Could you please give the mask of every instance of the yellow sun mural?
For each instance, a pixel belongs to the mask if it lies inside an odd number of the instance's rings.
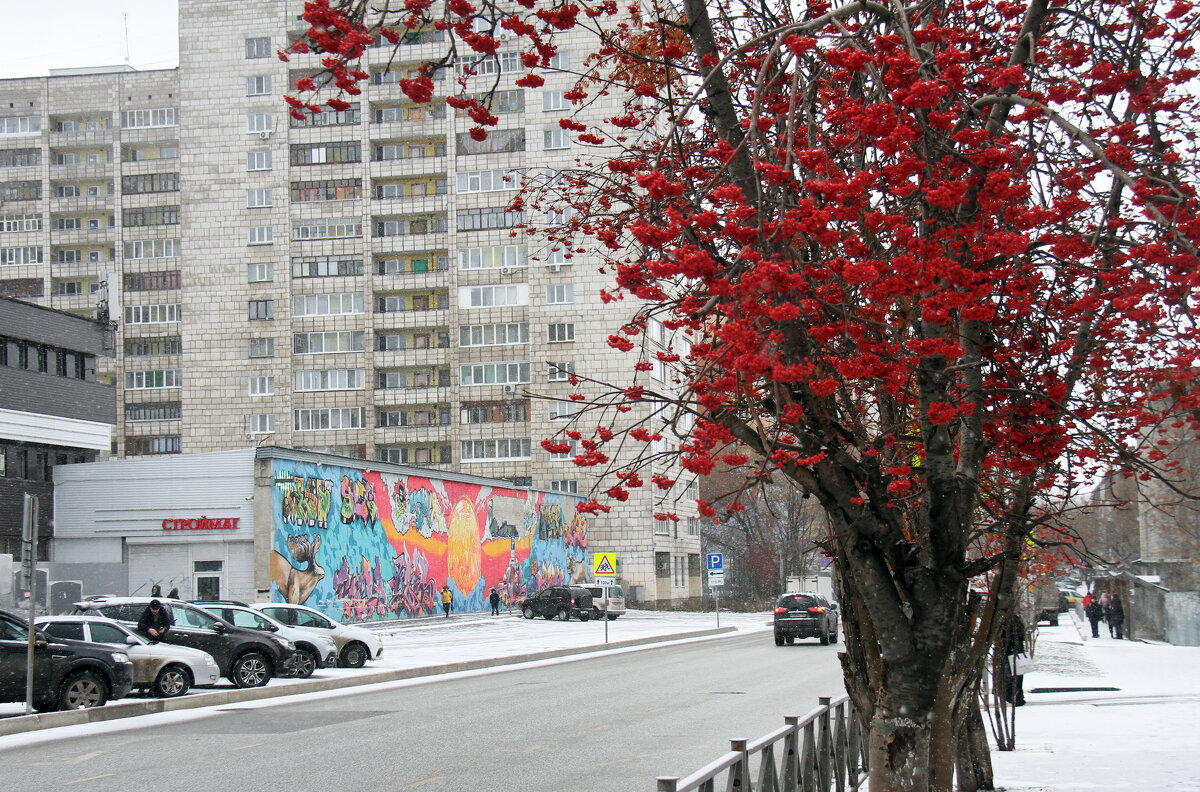
[[[455,503],[451,512],[448,541],[448,575],[462,592],[469,592],[474,588],[481,572],[479,545],[480,539],[479,528],[476,511],[472,502],[465,497]]]

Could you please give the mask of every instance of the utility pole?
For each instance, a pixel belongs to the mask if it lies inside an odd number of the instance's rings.
[[[25,589],[29,591],[28,634],[26,681],[26,697],[25,715],[32,715],[32,705],[34,670],[35,635],[36,571],[36,561],[38,537],[38,498],[25,492],[23,503],[23,513],[22,532],[23,552],[22,575]]]

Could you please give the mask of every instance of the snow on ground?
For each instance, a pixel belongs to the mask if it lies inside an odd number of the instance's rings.
[[[1200,744],[1196,734],[1200,713],[1200,647],[1184,647],[1111,639],[1102,623],[1100,638],[1092,639],[1087,625],[1081,627],[1072,614],[1057,626],[1040,628],[1034,656],[1039,670],[1024,677],[1027,705],[1016,710],[1016,751],[992,753],[996,788],[1017,792],[1072,792],[1076,790],[1170,790],[1178,792],[1200,792]],[[1036,688],[1117,687],[1119,691],[1036,693]]]

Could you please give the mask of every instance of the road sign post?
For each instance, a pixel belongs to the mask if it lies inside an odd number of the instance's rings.
[[[602,553],[593,553],[593,576],[598,579],[606,577],[616,580],[617,558],[615,553],[608,552]],[[608,595],[608,587],[604,588],[604,608],[602,614],[605,631],[605,643],[608,644],[608,606],[609,602]]]
[[[709,587],[713,590],[715,599],[716,620],[716,624],[719,629],[719,587],[724,585],[723,553],[709,553],[706,557],[706,561]]]

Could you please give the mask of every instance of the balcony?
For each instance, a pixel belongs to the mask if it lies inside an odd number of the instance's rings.
[[[395,369],[416,366],[435,366],[443,368],[450,365],[453,359],[452,350],[447,348],[408,348],[402,349],[376,351],[373,364],[375,369]]]
[[[50,166],[50,178],[54,181],[83,181],[108,180],[112,178],[114,170],[112,162],[64,164],[56,164],[52,162]]]
[[[447,165],[447,156],[430,156],[426,157],[409,157],[397,159],[381,160],[370,160],[368,172],[371,179],[412,177],[441,175],[446,173]]]
[[[112,210],[114,203],[114,195],[96,196],[54,197],[50,198],[50,209],[52,214],[85,213],[97,213]]]
[[[373,402],[376,407],[381,407],[403,405],[420,405],[433,403],[442,404],[449,403],[451,398],[451,387],[409,387],[407,388],[376,388],[372,390]]]
[[[104,128],[91,131],[58,132],[54,131],[49,132],[49,143],[52,148],[72,148],[111,147],[114,137],[114,128]]]

